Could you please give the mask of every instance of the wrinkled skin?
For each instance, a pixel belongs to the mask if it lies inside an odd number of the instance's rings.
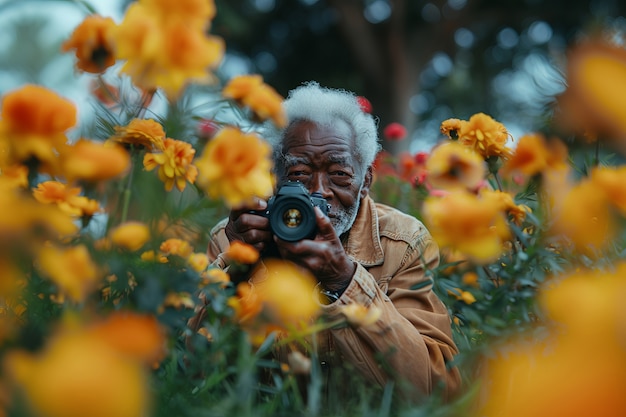
[[[277,174],[280,181],[295,180],[302,182],[310,193],[318,192],[325,198],[330,206],[328,218],[319,209],[315,208],[318,233],[314,240],[305,239],[298,242],[286,242],[272,235],[267,218],[251,213],[250,210],[264,210],[267,206],[266,201],[259,201],[254,205],[231,211],[225,231],[229,241],[240,240],[252,245],[261,252],[274,243],[280,256],[310,270],[326,289],[333,291],[340,291],[347,287],[356,269],[356,263],[346,255],[339,236],[349,229],[358,210],[360,200],[367,195],[372,179],[371,168],[361,169],[353,154],[355,138],[348,124],[339,120],[331,127],[323,127],[307,121],[296,121],[288,129],[283,143],[284,167],[279,165]]]

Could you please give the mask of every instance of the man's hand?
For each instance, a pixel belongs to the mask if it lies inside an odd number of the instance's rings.
[[[263,212],[267,207],[267,202],[263,200],[258,200],[253,204],[245,207],[241,207],[231,210],[225,230],[226,235],[230,242],[237,240],[242,241],[253,246],[260,252],[266,249],[272,242],[272,234],[269,227],[269,219],[263,216],[250,212],[253,210]]]
[[[315,206],[316,220],[318,233],[314,240],[305,239],[298,242],[287,242],[274,237],[279,252],[282,258],[289,260],[310,270],[326,289],[332,291],[343,291],[348,285],[356,269],[356,263],[348,257],[328,217],[325,216],[319,208]]]

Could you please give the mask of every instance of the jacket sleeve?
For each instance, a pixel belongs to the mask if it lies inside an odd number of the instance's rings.
[[[458,370],[449,364],[458,350],[452,338],[450,319],[447,310],[442,302],[432,290],[432,283],[425,274],[425,270],[436,266],[439,261],[439,249],[430,236],[426,234],[420,237],[416,245],[408,245],[399,267],[394,275],[384,279],[382,285],[360,264],[351,283],[337,302],[324,307],[330,316],[341,315],[341,306],[353,303],[377,307],[383,312],[380,318],[374,325],[357,328],[347,327],[331,330],[335,345],[345,360],[349,360],[369,379],[383,385],[390,379],[407,382],[418,391],[409,394],[426,395],[440,389],[445,398],[451,398],[460,385],[460,376]],[[382,367],[379,357],[382,353],[384,363]]]

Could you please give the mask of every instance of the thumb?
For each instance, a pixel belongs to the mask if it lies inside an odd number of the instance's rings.
[[[336,238],[336,234],[331,222],[329,218],[322,212],[320,208],[316,206],[314,209],[316,216],[316,222],[318,229],[318,236],[322,237],[325,240],[331,240]]]

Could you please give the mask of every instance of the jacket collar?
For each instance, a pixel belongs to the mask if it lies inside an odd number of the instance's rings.
[[[344,246],[347,254],[356,261],[365,266],[370,266],[381,265],[384,260],[384,255],[380,239],[378,223],[378,215],[376,209],[376,205],[369,195],[364,198],[361,201],[358,213],[354,223],[349,232],[348,239]]]

